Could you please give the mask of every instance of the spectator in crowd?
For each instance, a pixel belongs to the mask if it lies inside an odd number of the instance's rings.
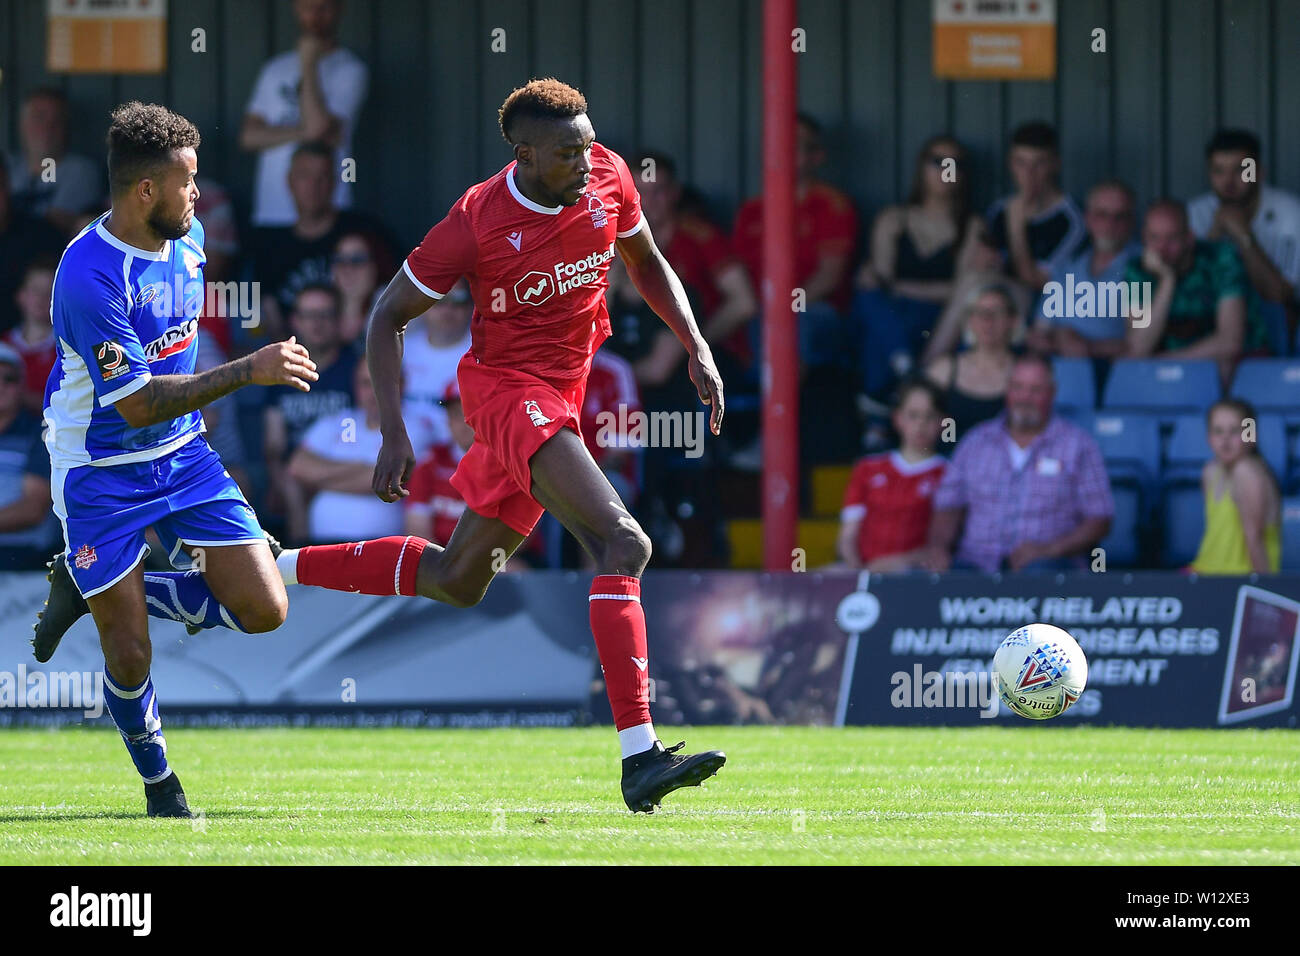
[[[970,212],[969,169],[964,148],[950,136],[931,137],[916,156],[910,195],[904,204],[887,207],[878,214],[872,230],[870,255],[859,270],[853,306],[854,321],[859,339],[864,391],[876,400],[888,396],[896,381],[911,374],[914,362],[952,290],[961,265],[970,261],[980,233],[979,219]]]
[[[55,228],[42,218],[32,217],[13,207],[8,186],[8,172],[5,164],[0,162],[0,333],[13,328],[22,320],[16,296],[32,261],[41,257],[51,258],[57,263],[66,241]]]
[[[51,319],[51,295],[57,260],[50,254],[31,259],[15,297],[20,318],[19,325],[4,335],[3,341],[23,358],[24,368],[23,404],[26,410],[39,416],[43,415],[44,395],[45,386],[57,357],[57,349]]]
[[[315,282],[300,289],[289,322],[291,332],[308,350],[316,364],[319,378],[306,393],[285,386],[267,389],[264,416],[264,454],[269,484],[267,506],[269,512],[286,517],[286,538],[296,543],[305,540],[307,531],[306,500],[301,486],[288,472],[286,464],[308,430],[317,420],[328,415],[336,419],[353,404],[354,371],[359,359],[357,353],[340,340],[341,297],[335,286]]]
[[[796,182],[794,279],[796,286],[804,291],[805,311],[799,316],[800,357],[806,365],[842,365],[848,352],[842,314],[847,310],[851,293],[851,273],[858,223],[853,203],[847,194],[815,177],[826,156],[820,124],[807,114],[800,114],[797,121],[795,166]],[[734,227],[734,249],[748,269],[753,287],[758,288],[762,274],[763,200],[761,196],[743,203],[737,214]]]
[[[642,210],[654,231],[656,242],[680,279],[699,303],[700,312],[697,316],[702,333],[717,358],[736,369],[751,366],[754,358],[749,335],[749,324],[758,312],[758,303],[745,266],[732,252],[730,241],[720,228],[698,213],[687,209],[683,200],[683,187],[672,159],[663,153],[642,153],[633,170],[642,203]],[[659,386],[668,380],[686,354],[674,335],[661,323],[640,373],[640,380]]]
[[[1242,399],[1226,398],[1215,403],[1207,413],[1207,436],[1214,457],[1204,465],[1201,482],[1205,503],[1205,531],[1197,554],[1190,567],[1192,571],[1208,574],[1278,573],[1280,566],[1280,494],[1275,477],[1259,452],[1257,440],[1246,440],[1247,429],[1253,432],[1258,420],[1253,407]]]
[[[1008,384],[1016,357],[1011,347],[1014,332],[1018,324],[1017,302],[1005,283],[995,283],[976,292],[967,311],[967,333],[971,342],[970,350],[940,357],[925,367],[925,377],[942,391],[944,407],[954,426],[946,431],[942,447],[947,452],[976,425],[1000,414],[1004,407]]]
[[[245,112],[239,139],[242,150],[258,152],[252,219],[257,227],[288,226],[296,220],[294,203],[286,187],[295,144],[318,141],[326,145],[329,186],[334,206],[343,209],[350,208],[352,185],[342,174],[342,163],[352,155],[352,138],[368,86],[368,68],[354,53],[338,45],[338,24],[342,5],[341,0],[294,0],[293,7],[300,33],[295,49],[271,58],[260,71]]]
[[[972,252],[964,277],[958,282],[923,354],[923,365],[954,349],[961,334],[961,312],[971,291],[990,282],[989,270],[1001,272],[1012,280],[1009,287],[1018,301],[1017,314],[1027,314],[1028,308],[1053,273],[1075,254],[1086,236],[1083,218],[1073,200],[1059,186],[1060,161],[1056,131],[1048,123],[1030,122],[1019,126],[1012,134],[1007,161],[1016,192],[995,202],[988,212],[980,247]]]
[[[8,170],[12,204],[19,212],[32,217],[43,217],[65,237],[73,235],[73,223],[80,214],[101,212],[105,207],[105,183],[101,165],[87,157],[67,150],[68,104],[66,96],[55,88],[41,88],[29,93],[24,101],[20,118],[20,150],[8,155]]]
[[[1253,133],[1238,129],[1221,129],[1214,134],[1205,148],[1211,191],[1191,200],[1186,207],[1190,229],[1198,238],[1230,242],[1235,248],[1255,292],[1263,302],[1292,305],[1300,288],[1300,196],[1263,183],[1263,173],[1259,168],[1260,142]]]
[[[1055,355],[1111,359],[1125,355],[1128,315],[1106,291],[1125,279],[1129,263],[1141,254],[1141,246],[1134,240],[1135,198],[1131,190],[1119,180],[1108,180],[1093,186],[1088,195],[1084,211],[1089,240],[1085,248],[1058,267],[1036,305],[1036,323],[1028,334],[1026,344],[1037,351]],[[1091,288],[1089,304],[1082,307],[1079,290]]]
[[[1222,383],[1227,384],[1242,352],[1263,352],[1267,339],[1260,325],[1248,321],[1246,297],[1249,285],[1241,260],[1231,244],[1197,240],[1189,228],[1185,207],[1178,200],[1160,199],[1149,205],[1143,228],[1143,254],[1128,264],[1126,281],[1147,284],[1141,287],[1154,290],[1143,311],[1130,304],[1127,356],[1136,358],[1211,359],[1218,361]]]
[[[226,189],[219,183],[204,176],[197,176],[196,182],[200,195],[196,204],[195,215],[202,222],[204,230],[204,252],[206,259],[204,270],[205,282],[222,282],[234,279],[240,251],[236,212],[233,201]]]
[[[331,279],[342,295],[341,336],[344,342],[359,344],[363,341],[369,313],[380,292],[378,262],[379,252],[377,240],[368,233],[350,233],[342,235],[335,247],[331,261]]]
[[[1017,359],[1008,385],[1006,414],[978,426],[963,437],[935,495],[925,563],[930,570],[972,569],[990,572],[1001,570],[1060,570],[1084,567],[1087,554],[1108,532],[1115,509],[1100,450],[1090,433],[1053,414],[1055,387],[1052,367],[1046,358],[1032,352]]]
[[[850,568],[864,568],[873,572],[905,571],[920,566],[924,558],[934,493],[948,463],[934,452],[944,414],[940,392],[929,382],[914,380],[901,385],[891,419],[899,438],[899,449],[863,458],[854,468],[846,492],[837,546],[839,557]]]
[[[458,364],[471,346],[470,326],[474,307],[466,282],[462,279],[455,284],[447,294],[409,324],[405,332],[402,361],[404,389],[403,399],[414,415],[422,419],[436,443],[446,444],[452,440],[448,428],[449,417],[444,400],[448,384],[456,382]]]
[[[354,541],[403,533],[403,511],[378,499],[371,488],[374,466],[382,443],[378,406],[366,362],[358,361],[352,370],[355,404],[338,412],[324,415],[313,422],[290,458],[288,473],[310,499],[307,524],[309,540],[314,543]],[[413,447],[427,447],[427,434],[413,435]]]
[[[579,420],[586,446],[597,464],[628,507],[634,507],[639,496],[639,449],[635,434],[630,434],[624,424],[636,421],[643,413],[640,396],[633,370],[628,362],[615,353],[601,349],[594,354]]]
[[[246,465],[246,446],[240,426],[239,406],[235,394],[227,394],[203,406],[200,410],[206,431],[205,437],[209,445],[220,457],[230,475],[248,498],[254,497],[254,489]],[[200,333],[197,345],[196,372],[205,372],[229,361],[229,355],[223,350],[216,336]]]
[[[1065,261],[1076,252],[1086,235],[1083,218],[1073,199],[1059,187],[1060,160],[1056,130],[1046,122],[1028,122],[1013,131],[1008,157],[1008,166],[1017,191],[993,204],[988,214],[988,243],[1004,257],[1008,274],[1035,293]]]
[[[50,462],[43,440],[40,420],[23,409],[22,392],[24,365],[22,358],[10,347],[0,344],[0,570],[6,571],[42,568],[48,560],[56,532],[51,506]]]
[[[403,500],[405,534],[423,537],[437,544],[445,546],[465,508],[465,502],[459,491],[451,484],[451,478],[465,452],[473,441],[473,430],[465,423],[457,379],[453,377],[445,387],[441,402],[446,418],[451,440],[432,444],[427,454],[414,466],[408,485],[409,496]]]
[[[391,248],[378,222],[361,213],[337,209],[332,196],[332,157],[329,147],[319,142],[308,142],[297,147],[293,153],[288,179],[297,218],[291,226],[256,229],[253,236],[254,277],[262,283],[264,308],[286,314],[300,290],[309,283],[330,282],[333,256],[340,239],[346,234],[361,233],[372,236],[385,261],[377,263],[380,275],[391,275]]]

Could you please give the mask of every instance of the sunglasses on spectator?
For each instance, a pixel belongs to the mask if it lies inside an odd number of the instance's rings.
[[[323,310],[312,310],[296,309],[293,314],[298,318],[305,319],[335,320],[338,316],[337,312],[331,309]]]
[[[21,383],[22,379],[17,373],[12,372],[5,374],[0,374],[0,383],[8,385],[16,385]]]
[[[372,258],[366,253],[355,253],[346,255],[335,255],[332,260],[334,264],[339,265],[351,265],[349,266],[368,264]]]

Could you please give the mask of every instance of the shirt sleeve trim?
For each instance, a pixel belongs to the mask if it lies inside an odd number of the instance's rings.
[[[434,299],[440,300],[444,297],[445,293],[436,292],[416,277],[409,265],[409,260],[404,260],[402,268],[405,273],[414,285],[426,295]]]
[[[100,397],[100,407],[108,407],[127,397],[145,386],[152,377],[151,373],[145,372],[125,385]]]

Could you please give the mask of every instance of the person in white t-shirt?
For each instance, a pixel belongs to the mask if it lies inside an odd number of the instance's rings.
[[[453,440],[447,422],[447,413],[441,402],[448,385],[456,380],[458,363],[471,346],[470,325],[474,307],[466,283],[462,280],[428,310],[409,324],[405,334],[402,361],[404,402],[421,417],[432,434],[434,443],[445,444]]]
[[[1252,132],[1239,129],[1221,129],[1213,135],[1206,147],[1208,174],[1212,191],[1192,199],[1187,206],[1189,225],[1196,237],[1230,242],[1238,249],[1252,286],[1261,300],[1286,305],[1294,304],[1300,285],[1300,196],[1262,183],[1263,174],[1259,166],[1260,142]]]
[[[289,474],[312,495],[308,510],[308,538],[313,543],[329,543],[403,534],[403,510],[380,500],[372,491],[371,480],[382,442],[378,405],[366,363],[359,361],[354,374],[354,406],[339,413],[322,416],[310,426],[289,461]],[[406,415],[407,426],[417,429],[411,435],[413,447],[426,448],[430,444],[428,433],[420,430],[418,420]]]
[[[293,6],[301,34],[295,49],[274,57],[262,67],[246,108],[240,135],[241,149],[258,152],[252,219],[254,226],[280,226],[293,224],[297,216],[287,183],[291,158],[296,144],[317,139],[334,148],[338,164],[351,154],[351,140],[368,87],[368,69],[356,54],[338,45],[337,32],[342,0],[294,0]],[[350,208],[352,184],[339,175],[333,204],[340,209]]]

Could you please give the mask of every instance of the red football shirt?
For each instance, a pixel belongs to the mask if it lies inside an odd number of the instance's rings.
[[[852,256],[857,233],[857,216],[850,197],[826,183],[814,182],[797,203],[795,213],[795,282],[800,286],[813,275],[823,257],[833,255]],[[756,288],[761,288],[763,217],[762,198],[755,198],[744,203],[737,214],[734,225],[734,249],[748,269]],[[851,293],[852,261],[845,269],[845,280],[829,301],[838,308],[846,309]]]
[[[596,463],[603,468],[611,450],[632,452],[620,471],[634,489],[638,483],[636,449],[627,448],[625,424],[631,428],[632,416],[642,413],[639,391],[632,368],[626,360],[603,349],[594,355],[580,418],[580,427],[587,447]],[[603,412],[613,416],[601,418]],[[602,431],[602,423],[609,426]]]
[[[663,254],[681,281],[697,295],[702,315],[697,317],[701,322],[715,311],[724,297],[717,285],[717,278],[720,273],[739,260],[732,252],[727,238],[721,230],[706,220],[690,215],[680,217],[669,241],[663,249]]]
[[[51,371],[57,359],[57,344],[52,329],[49,338],[32,346],[23,338],[20,329],[15,328],[4,337],[4,341],[18,352],[24,362],[24,378],[23,391],[43,399],[44,391]]]
[[[932,499],[946,468],[947,460],[936,455],[916,463],[909,463],[896,451],[866,457],[855,466],[850,479],[841,516],[846,520],[862,519],[858,536],[858,552],[863,564],[880,557],[912,551],[925,545],[932,511]]]
[[[627,165],[620,156],[596,142],[591,151],[591,171],[587,191],[574,207],[544,207],[523,196],[514,180],[515,162],[465,192],[404,262],[405,274],[426,294],[440,299],[463,274],[469,281],[475,307],[471,325],[472,353],[480,364],[524,371],[559,387],[570,386],[588,373],[592,354],[611,333],[605,299],[608,266],[615,254],[615,240],[631,236],[642,228],[640,198]]]
[[[432,540],[437,544],[446,545],[466,506],[464,500],[452,485],[450,479],[457,467],[459,458],[448,444],[434,445],[429,454],[414,467],[408,484],[409,496],[404,499],[405,507],[415,513],[432,514]]]

